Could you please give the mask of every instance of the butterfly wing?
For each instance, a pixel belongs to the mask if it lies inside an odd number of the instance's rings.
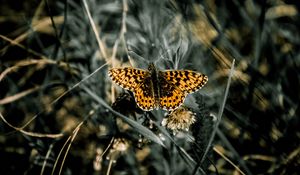
[[[112,80],[114,82],[123,88],[132,91],[134,94],[135,100],[138,106],[142,109],[146,111],[152,110],[156,106],[153,88],[153,83],[151,79],[150,72],[145,70],[138,69],[127,67],[123,68],[114,68],[110,69],[108,73]]]
[[[186,70],[172,70],[170,71],[161,71],[159,72],[160,76],[164,77],[167,81],[176,87],[177,87],[182,91],[186,93],[191,93],[196,91],[200,89],[207,83],[208,79],[209,78],[205,75],[194,71]]]
[[[159,104],[162,109],[170,111],[177,109],[181,104],[183,104],[185,98],[187,94],[177,87],[165,79],[165,77],[159,76],[159,84],[158,82],[159,88]]]
[[[108,71],[108,73],[113,82],[114,82],[123,88],[131,91],[134,92],[135,88],[137,88],[144,80],[149,74],[149,71],[127,67],[123,68],[113,68]]]
[[[136,89],[135,87],[134,95],[136,102],[139,107],[145,111],[149,111],[154,109],[155,107],[156,109],[156,102],[154,94],[153,82],[152,81],[151,76],[149,76],[144,79],[144,80]]]

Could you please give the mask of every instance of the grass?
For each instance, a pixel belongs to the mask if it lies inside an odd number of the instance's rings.
[[[38,3],[34,1],[26,1],[15,4],[9,1],[1,1],[0,30],[0,155],[1,163],[0,174],[207,174],[296,174],[299,166],[299,98],[300,77],[299,70],[299,10],[300,4],[296,1],[203,1],[199,2],[169,1],[140,1],[130,0],[108,1],[59,1],[51,2],[46,0]],[[162,110],[146,112],[138,108],[131,93],[113,84],[107,74],[108,68],[129,66],[145,69],[151,61],[160,69],[186,69],[201,72],[208,75],[209,81],[202,89],[188,96],[182,111],[176,113],[179,117],[187,119],[195,118],[191,126],[185,125],[189,130],[175,131],[161,124],[164,118],[174,117],[175,113],[168,113]]]

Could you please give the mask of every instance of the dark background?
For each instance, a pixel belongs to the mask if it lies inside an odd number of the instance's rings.
[[[1,118],[0,127],[0,174],[59,174],[60,168],[62,174],[162,174],[298,174],[300,162],[299,132],[300,64],[300,27],[299,1],[283,1],[279,0],[259,1],[209,1],[170,1],[162,0],[140,1],[130,0],[116,1],[94,0],[86,2],[99,35],[98,43],[83,1],[12,1],[2,0],[0,7],[0,105]],[[191,126],[190,131],[175,135],[159,126],[164,115],[164,111],[143,112],[137,108],[131,94],[112,85],[107,73],[108,67],[120,67],[131,66],[139,68],[146,68],[149,62],[153,62],[161,69],[187,69],[202,72],[209,77],[208,84],[201,90],[189,96],[186,105],[195,113],[197,122]],[[116,139],[128,146],[125,151],[120,151]],[[228,97],[225,92],[230,72],[232,73]],[[164,147],[154,140],[164,136]],[[125,115],[128,119],[121,118],[115,110]],[[235,58],[234,72],[229,71]],[[114,110],[107,110],[113,104]],[[222,116],[220,123],[215,121]],[[153,120],[155,127],[150,127]],[[210,137],[214,141],[209,144]],[[215,137],[211,134],[216,131]]]

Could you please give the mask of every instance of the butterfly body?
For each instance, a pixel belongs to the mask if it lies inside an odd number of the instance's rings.
[[[109,70],[109,75],[114,82],[124,88],[133,92],[136,101],[138,106],[145,111],[149,111],[154,109],[161,108],[169,111],[174,110],[180,106],[184,101],[185,97],[190,93],[194,92],[204,86],[208,80],[207,76],[203,74],[196,72],[188,70],[178,70],[160,71],[155,68],[154,64],[150,64],[147,70],[137,69],[128,67],[124,68],[113,68]]]

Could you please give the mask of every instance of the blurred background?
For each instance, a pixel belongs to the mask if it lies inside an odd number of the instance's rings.
[[[298,174],[300,163],[300,123],[299,114],[300,84],[300,17],[299,13],[300,1],[295,0],[241,1],[211,1],[151,0],[147,1],[129,0],[107,0],[15,1],[1,0],[0,13],[0,164],[0,174],[208,174]],[[201,90],[188,96],[183,111],[168,114],[162,110],[146,112],[137,107],[131,93],[113,84],[107,74],[108,69],[114,67],[132,67],[146,69],[151,61],[161,70],[176,69],[196,70],[208,76],[209,81]],[[172,117],[193,118],[183,131],[161,125],[164,118]],[[180,124],[172,123],[176,128]]]

